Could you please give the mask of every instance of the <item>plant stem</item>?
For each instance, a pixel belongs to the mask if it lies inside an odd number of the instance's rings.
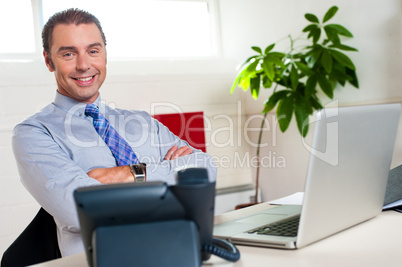
[[[257,148],[256,154],[257,158],[256,178],[255,193],[255,199],[254,197],[255,203],[258,203],[258,198],[259,180],[260,161],[260,149],[262,137],[263,129],[265,122],[266,116],[267,118],[268,113],[265,113],[261,123]],[[273,93],[275,93],[278,87],[278,84],[276,84],[273,90]]]
[[[265,113],[261,123],[260,129],[258,142],[256,154],[257,155],[257,159],[256,178],[256,182],[255,199],[255,203],[258,203],[258,198],[259,180],[260,161],[260,149],[262,136],[264,124],[265,124],[265,120],[267,116],[268,113]]]
[[[291,36],[292,35],[288,35],[288,36],[290,40],[291,52],[293,51],[294,42]]]

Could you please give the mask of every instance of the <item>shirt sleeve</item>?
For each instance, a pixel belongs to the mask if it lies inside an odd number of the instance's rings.
[[[201,167],[207,169],[209,181],[213,182],[216,181],[217,171],[216,164],[210,155],[202,151],[191,146],[185,141],[175,135],[164,125],[155,119],[151,118],[152,129],[155,131],[152,135],[159,146],[160,156],[159,154],[160,161],[155,161],[147,162],[147,181],[153,181],[162,180],[170,184],[176,184],[176,179],[175,175],[178,170],[191,167]],[[194,151],[189,155],[183,156],[173,160],[163,160],[168,151],[173,145],[177,145],[179,147],[188,146]]]
[[[50,132],[42,124],[35,122],[21,123],[15,127],[12,139],[12,144],[14,155],[16,160],[22,183],[40,205],[54,217],[58,227],[64,231],[79,233],[79,224],[73,197],[73,193],[76,188],[101,184],[94,179],[88,177],[84,170],[78,166],[60,146],[54,140]]]

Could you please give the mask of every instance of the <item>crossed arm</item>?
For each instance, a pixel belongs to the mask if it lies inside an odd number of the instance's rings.
[[[129,166],[116,166],[118,167],[104,168],[99,168],[93,169],[87,173],[89,177],[93,178],[104,184],[116,183],[133,182],[133,174],[132,174]],[[173,160],[178,158],[182,156],[190,155],[192,153],[192,149],[187,146],[183,146],[179,148],[175,145],[171,148],[170,148],[164,158],[164,160]]]

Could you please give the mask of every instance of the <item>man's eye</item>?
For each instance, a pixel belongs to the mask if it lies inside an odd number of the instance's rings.
[[[91,49],[90,54],[95,54],[99,52],[96,50],[92,50]]]
[[[66,53],[62,55],[65,57],[71,57],[72,55],[72,53]]]

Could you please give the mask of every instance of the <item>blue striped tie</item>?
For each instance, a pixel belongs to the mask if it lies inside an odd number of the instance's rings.
[[[138,164],[139,161],[131,147],[118,133],[109,123],[105,117],[100,113],[98,107],[93,104],[88,104],[85,109],[85,114],[89,116],[93,117],[93,124],[95,128],[98,133],[109,147],[116,160],[118,166],[123,166],[131,164]]]

